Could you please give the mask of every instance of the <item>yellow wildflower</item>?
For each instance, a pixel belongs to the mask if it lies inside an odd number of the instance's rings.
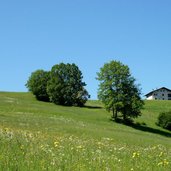
[[[168,165],[169,163],[165,158],[163,161],[164,166]]]
[[[132,156],[132,158],[140,157],[138,156],[140,155],[139,152],[134,152]]]
[[[57,141],[55,141],[54,144],[55,147],[58,147],[59,146],[59,142]]]
[[[158,163],[157,165],[160,166],[166,166],[170,163],[166,160],[168,159],[164,159],[164,160]]]

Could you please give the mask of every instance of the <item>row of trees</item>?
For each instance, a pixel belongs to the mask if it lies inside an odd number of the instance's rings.
[[[112,117],[117,120],[118,116],[119,112],[125,121],[126,120],[132,117],[136,117],[140,116],[143,105],[144,104],[140,97],[141,92],[140,91],[139,86],[135,84],[135,78],[131,76],[131,74],[128,66],[123,64],[118,61],[112,61],[104,65],[97,74],[97,79],[101,83],[99,84],[98,97],[104,104],[106,110],[113,113]],[[82,80],[83,77],[81,72],[78,67],[74,64],[67,64],[61,63],[52,67],[51,71],[45,72],[47,71],[39,70],[33,72],[28,80],[26,85],[31,92],[35,95],[38,100],[49,101],[56,103],[54,104],[67,105],[72,105],[83,106],[90,96],[85,88],[86,84]]]
[[[88,99],[89,95],[87,91],[84,87],[86,86],[85,82],[82,82],[82,78],[83,78],[82,74],[78,67],[74,64],[69,64],[59,63],[61,64],[54,65],[51,70],[52,71],[37,70],[31,74],[26,84],[27,88],[35,95],[38,100],[45,101],[50,101],[56,104],[63,105],[71,106],[72,105],[83,106]]]

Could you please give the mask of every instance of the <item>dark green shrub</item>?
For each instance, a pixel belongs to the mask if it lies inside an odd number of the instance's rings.
[[[26,86],[29,90],[30,91],[35,95],[38,100],[45,101],[49,101],[49,97],[46,90],[47,90],[47,83],[49,79],[49,72],[42,70],[36,70],[35,72],[31,73],[31,75],[28,80],[26,84]]]
[[[163,112],[159,114],[157,124],[158,125],[166,129],[171,130],[171,111],[167,112]]]

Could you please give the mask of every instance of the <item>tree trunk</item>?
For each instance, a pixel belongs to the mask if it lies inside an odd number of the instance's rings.
[[[117,113],[118,113],[116,109],[115,114],[115,120],[117,120]]]
[[[126,114],[124,112],[123,116],[123,120],[126,121]]]
[[[127,117],[126,109],[124,109],[123,118],[124,121],[126,121]]]
[[[112,118],[115,118],[115,115],[114,108],[112,108],[113,115]]]
[[[113,117],[116,121],[117,119],[117,109],[116,111],[113,107],[112,109],[113,113]]]

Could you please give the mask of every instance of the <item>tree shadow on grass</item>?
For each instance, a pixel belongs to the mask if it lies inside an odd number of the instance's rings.
[[[167,132],[157,129],[142,125],[136,123],[129,126],[133,127],[132,128],[146,132],[148,132],[152,133],[157,134],[168,137],[171,137],[171,133]]]
[[[138,123],[140,122],[135,123],[130,120],[131,121],[127,121],[125,122],[121,119],[119,119],[115,122],[122,124],[123,124],[125,125],[141,131],[152,133],[160,135],[167,137],[171,137],[171,133],[161,130],[153,128],[152,128],[148,126],[144,123]]]
[[[87,105],[83,106],[84,108],[93,109],[102,109],[102,107],[100,106],[92,106]]]

